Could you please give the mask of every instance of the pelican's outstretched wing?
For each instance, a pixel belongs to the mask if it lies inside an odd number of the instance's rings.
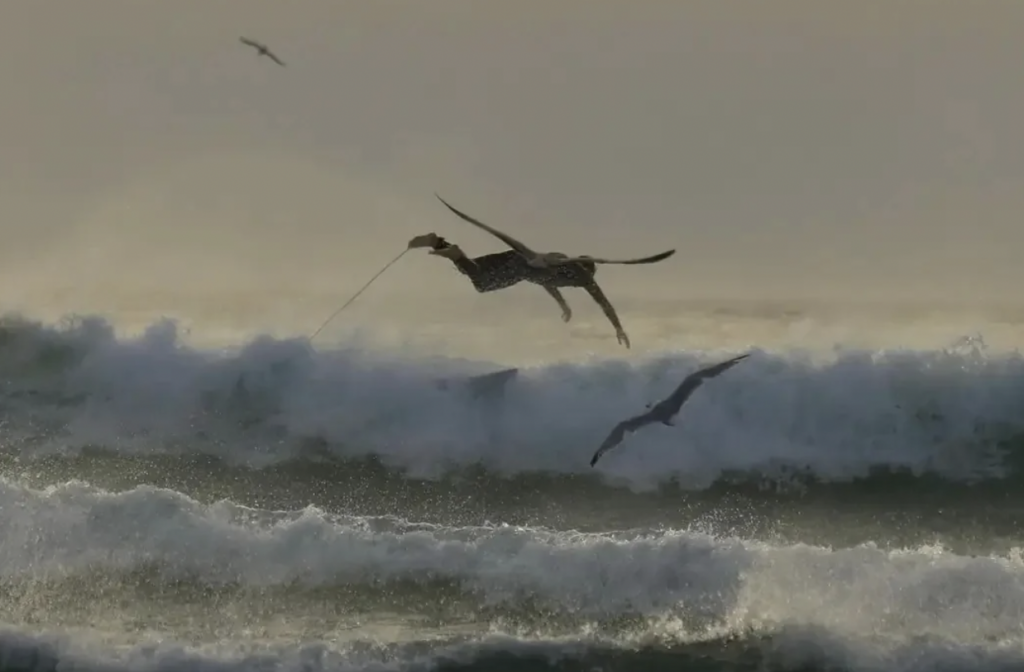
[[[653,255],[639,258],[619,260],[585,256],[573,257],[568,257],[561,259],[553,259],[551,263],[556,263],[563,264],[577,262],[587,262],[597,264],[624,264],[628,265],[637,264],[652,264],[666,259],[675,254],[676,250],[672,249]]]
[[[521,242],[498,230],[477,220],[453,207],[437,194],[434,195],[447,207],[458,216],[464,220],[492,234],[514,250],[529,258],[533,258],[539,255]]]

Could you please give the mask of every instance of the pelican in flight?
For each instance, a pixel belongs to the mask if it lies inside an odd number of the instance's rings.
[[[493,235],[524,257],[528,265],[535,268],[549,268],[554,266],[578,263],[601,264],[622,264],[629,265],[655,263],[671,257],[675,252],[674,248],[651,256],[626,260],[591,257],[586,255],[570,256],[557,252],[538,252],[531,249],[520,241],[458,210],[435,193],[436,197],[455,214],[462,219]]]
[[[718,376],[745,358],[750,357],[748,353],[695,372],[686,377],[676,389],[665,399],[652,406],[649,403],[647,412],[621,422],[614,428],[592,457],[589,465],[593,467],[604,453],[620,444],[627,433],[631,433],[646,425],[660,422],[668,426],[674,426],[673,418],[680,410],[682,406],[704,381]]]
[[[244,37],[240,37],[240,42],[257,50],[260,55],[265,55],[284,68],[285,63],[278,58],[266,45]]]

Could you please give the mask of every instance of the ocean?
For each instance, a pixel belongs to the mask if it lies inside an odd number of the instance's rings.
[[[464,355],[425,353],[409,345],[371,348],[387,340],[353,332],[313,344],[303,337],[252,333],[203,345],[171,321],[155,320],[128,334],[99,316],[46,323],[8,315],[0,324],[0,672],[519,671],[963,671],[1024,669],[1024,362],[1014,347],[1024,330],[1018,318],[947,333],[923,317],[889,316],[889,343],[855,342],[837,324],[770,308],[747,314],[694,308],[686,330],[622,311],[636,350],[621,349],[598,314],[563,325],[553,313],[541,328],[505,324],[423,325],[421,331]],[[652,425],[631,436],[591,469],[589,457],[614,424],[662,398],[689,372],[744,350],[753,356],[694,393],[672,427]],[[466,383],[471,377],[512,367],[517,375],[479,390]],[[601,343],[588,354],[568,355],[579,344]]]

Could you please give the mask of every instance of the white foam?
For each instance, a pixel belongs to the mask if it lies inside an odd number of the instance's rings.
[[[630,613],[654,618],[675,617],[736,633],[791,627],[817,627],[844,638],[893,638],[940,637],[968,644],[1019,638],[1024,617],[1024,559],[1018,547],[1003,555],[964,557],[930,546],[888,552],[871,544],[841,549],[718,538],[689,531],[590,533],[510,526],[456,527],[410,523],[395,519],[331,516],[312,508],[295,512],[259,512],[226,502],[205,506],[172,491],[143,487],[116,495],[76,482],[38,492],[0,479],[0,575],[6,579],[55,578],[98,569],[115,572],[153,566],[166,579],[189,577],[213,585],[235,582],[254,587],[374,584],[384,581],[453,581],[485,604],[511,606],[529,601],[539,606],[595,618]]]
[[[427,645],[415,644],[405,647],[381,645],[352,649],[325,642],[267,646],[246,642],[193,647],[166,640],[126,646],[94,641],[85,633],[34,636],[11,630],[0,633],[0,665],[8,669],[44,671],[71,669],[95,672],[259,672],[270,669],[282,672],[424,672],[437,669],[439,663],[467,665],[495,654],[510,654],[555,662],[566,659],[587,660],[588,647],[603,648],[606,654],[615,650],[615,644],[595,637],[547,639],[526,639],[497,634],[472,643]],[[838,638],[813,628],[788,628],[776,634],[771,643],[764,643],[764,655],[773,662],[771,669],[840,669],[855,672],[997,672],[1020,669],[1024,660],[1019,642],[995,642],[980,646],[937,638],[900,644]],[[644,652],[637,652],[637,669],[643,669],[651,662]],[[600,653],[591,653],[592,669],[602,669]],[[630,655],[629,651],[615,658],[620,667]],[[683,659],[680,664],[692,663],[692,659]]]
[[[522,370],[499,404],[487,405],[436,385],[436,380],[501,368],[500,364],[377,352],[356,346],[326,352],[314,350],[304,340],[261,337],[234,351],[197,349],[182,344],[172,323],[161,321],[136,338],[118,337],[100,320],[89,320],[62,331],[26,324],[10,332],[16,335],[0,351],[0,370],[7,374],[8,392],[43,392],[27,400],[11,400],[5,429],[9,444],[34,433],[48,438],[25,450],[25,456],[98,444],[121,451],[164,451],[191,443],[231,461],[249,462],[290,458],[297,438],[323,438],[337,457],[376,456],[425,476],[451,466],[479,464],[503,473],[543,470],[562,473],[590,473],[589,456],[613,425],[669,393],[685,375],[732,352],[667,352],[633,360],[596,359],[583,363],[544,365]],[[799,351],[762,351],[702,388],[683,409],[675,427],[651,426],[633,435],[600,462],[597,471],[644,487],[674,477],[700,487],[727,470],[772,469],[784,464],[805,468],[828,480],[864,475],[874,464],[934,471],[956,480],[1002,474],[1001,455],[985,441],[1024,432],[1020,403],[1024,396],[1024,365],[1018,354],[988,354],[975,341],[965,348],[936,351],[870,351],[837,349],[828,356]],[[54,348],[76,353],[74,363],[61,369]],[[45,402],[54,397],[86,397],[84,403]],[[193,441],[201,431],[217,440],[204,443]],[[236,388],[244,373],[244,400]]]

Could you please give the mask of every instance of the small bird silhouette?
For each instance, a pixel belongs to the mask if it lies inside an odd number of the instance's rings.
[[[590,466],[594,466],[603,454],[621,443],[627,433],[631,433],[646,425],[660,422],[668,426],[674,426],[672,419],[695,390],[700,387],[705,380],[716,377],[750,355],[748,353],[694,372],[686,377],[678,387],[665,399],[652,407],[645,413],[618,423],[592,457]]]
[[[258,51],[259,55],[265,55],[284,68],[285,63],[278,58],[266,45],[244,37],[239,37],[241,43],[254,48]]]

